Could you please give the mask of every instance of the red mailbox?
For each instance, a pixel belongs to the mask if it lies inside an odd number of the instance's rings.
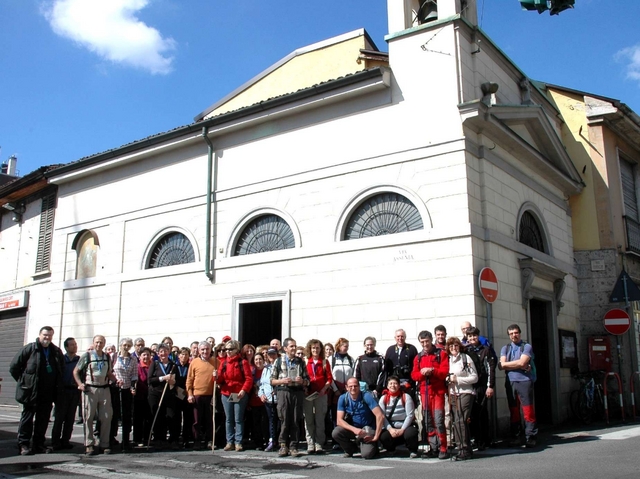
[[[603,370],[610,373],[612,367],[610,346],[608,337],[604,336],[592,337],[588,338],[589,370]]]

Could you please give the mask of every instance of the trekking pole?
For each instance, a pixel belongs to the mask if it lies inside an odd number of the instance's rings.
[[[212,444],[211,451],[213,455],[215,448],[216,426],[215,415],[216,417],[216,394],[217,382],[217,378],[218,377],[214,378],[213,391],[212,406],[213,404],[212,413]]]
[[[148,449],[150,446],[151,438],[157,418],[162,406],[163,400],[167,389],[169,385],[169,381],[168,380],[165,384],[154,418],[151,427],[151,431],[149,435],[147,447]],[[174,369],[175,369],[175,363],[169,373],[170,376],[172,374]]]
[[[85,401],[85,397],[86,393],[85,391],[81,391],[82,412],[82,416],[83,422],[82,420],[83,438],[84,438],[83,445],[84,446],[86,452],[86,447],[87,447],[86,443],[87,439],[86,427],[86,422]],[[86,384],[85,387],[86,389]]]

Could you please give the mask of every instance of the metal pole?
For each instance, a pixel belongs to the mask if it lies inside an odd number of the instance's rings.
[[[495,350],[494,343],[494,335],[492,319],[492,304],[486,301],[487,327],[487,336],[492,346]],[[494,399],[491,404],[490,408],[491,412],[491,425],[492,441],[496,439],[497,433],[497,401]],[[494,397],[495,399],[495,390],[494,392]]]

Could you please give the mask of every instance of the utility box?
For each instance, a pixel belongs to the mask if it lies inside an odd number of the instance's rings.
[[[588,340],[588,346],[589,368],[591,371],[598,370],[603,370],[607,373],[611,371],[612,366],[610,345],[609,338],[605,336],[589,337]]]

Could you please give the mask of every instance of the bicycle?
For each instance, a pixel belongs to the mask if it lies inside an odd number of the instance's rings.
[[[570,405],[573,415],[584,424],[590,424],[594,418],[601,419],[604,417],[604,398],[602,382],[603,371],[590,371],[583,373],[574,370],[572,376],[580,382],[580,389],[572,391],[570,398]]]

